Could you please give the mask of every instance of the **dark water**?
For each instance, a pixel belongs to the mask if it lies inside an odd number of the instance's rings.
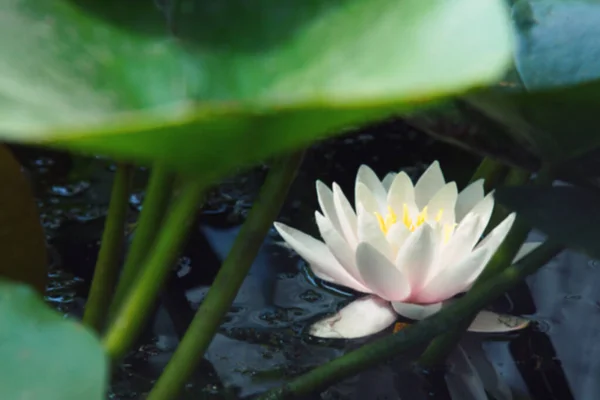
[[[599,346],[597,341],[600,318],[600,291],[596,290],[600,271],[598,264],[579,254],[565,252],[536,275],[493,306],[498,310],[531,315],[536,323],[521,333],[502,337],[466,335],[461,345],[468,358],[455,355],[449,383],[454,390],[467,387],[473,379],[472,364],[486,380],[497,382],[489,393],[501,400],[511,390],[515,399],[598,399],[600,380],[596,380]],[[311,323],[348,301],[348,296],[309,280],[302,260],[275,242],[281,240],[271,231],[220,330],[210,347],[203,362],[186,388],[184,399],[248,397],[280,384],[283,380],[337,357],[373,338],[352,341],[318,340],[303,333]],[[266,169],[259,167],[226,181],[211,192],[188,244],[160,298],[156,314],[138,344],[115,374],[110,399],[142,399],[170,357],[229,249],[265,175]],[[58,309],[73,316],[80,316],[92,273],[107,206],[114,167],[102,159],[77,159],[36,149],[16,148],[15,152],[32,174],[44,223],[53,252],[47,300]],[[448,178],[463,184],[478,161],[469,155],[436,143],[397,121],[374,126],[353,134],[317,145],[310,150],[279,219],[309,233],[317,234],[312,215],[317,204],[314,182],[318,178],[329,184],[336,180],[350,196],[358,166],[364,162],[381,174],[404,168],[417,172],[434,159],[440,160]],[[408,354],[336,385],[313,399],[450,399],[443,371],[418,371],[411,367]],[[130,218],[134,221],[142,199],[146,171],[137,174],[135,192],[131,197]],[[470,399],[471,394],[455,393],[454,400]]]

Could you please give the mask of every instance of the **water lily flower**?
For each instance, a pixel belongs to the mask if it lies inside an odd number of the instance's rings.
[[[318,278],[368,294],[354,301],[331,317],[316,323],[311,329],[311,334],[322,337],[355,338],[379,332],[395,322],[399,314],[410,319],[419,320],[438,312],[452,297],[469,289],[509,232],[515,218],[514,212],[507,217],[485,237],[481,239],[493,211],[494,203],[493,193],[484,195],[483,180],[475,181],[459,193],[455,182],[446,183],[440,165],[436,160],[422,175],[414,185],[406,173],[390,173],[381,181],[371,169],[364,165],[359,168],[355,186],[355,207],[352,206],[338,185],[334,183],[332,190],[318,180],[316,186],[321,212],[315,211],[316,220],[323,242],[277,221],[274,226],[285,242],[305,260]],[[474,331],[507,330],[516,329],[524,325],[523,320],[504,323],[497,314],[483,311],[469,328]],[[521,258],[530,247],[523,249],[517,257]]]

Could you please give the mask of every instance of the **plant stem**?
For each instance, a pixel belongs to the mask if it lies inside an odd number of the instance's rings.
[[[505,165],[499,162],[488,157],[485,157],[482,161],[473,175],[470,181],[470,183],[480,179],[484,179],[484,188],[486,192],[492,190],[505,176],[509,168]]]
[[[274,163],[256,201],[219,272],[174,355],[149,395],[147,400],[167,400],[176,398],[198,362],[203,356],[206,350],[234,299],[250,268],[267,233],[285,200],[289,188],[302,161],[303,152],[297,152]]]
[[[144,265],[130,292],[125,299],[123,305],[116,315],[103,339],[103,343],[110,358],[115,362],[121,358],[136,338],[146,319],[152,303],[156,297],[162,285],[186,238],[190,228],[195,219],[195,213],[207,185],[205,181],[188,181],[183,184],[181,193],[174,201],[154,245],[145,261]]]
[[[480,309],[548,262],[563,249],[562,245],[550,241],[546,241],[516,264],[504,270],[493,280],[488,280],[468,292],[465,296],[438,313],[415,324],[407,327],[394,334],[365,345],[358,349],[316,368],[278,388],[270,391],[261,396],[258,400],[276,400],[289,399],[308,395],[324,388],[331,384],[354,375],[359,372],[379,363],[385,361],[414,346],[427,341],[469,315],[475,310]]]
[[[124,164],[118,164],[112,190],[108,213],[101,241],[101,245],[87,302],[83,319],[84,323],[99,332],[103,329],[106,319],[113,291],[118,275],[120,260],[123,248],[125,231],[124,227],[126,220],[131,182],[134,170],[132,166]]]
[[[165,166],[157,163],[154,167],[151,174],[147,188],[143,206],[135,232],[134,237],[121,273],[115,294],[111,306],[110,313],[111,319],[121,306],[133,283],[136,279],[138,275],[140,267],[154,242],[167,208],[171,195],[173,176]]]

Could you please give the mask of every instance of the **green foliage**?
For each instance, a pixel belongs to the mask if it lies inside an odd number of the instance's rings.
[[[510,28],[503,1],[458,0],[450,2],[411,0],[309,0],[264,0],[250,4],[242,0],[222,2],[183,0],[166,25],[157,9],[151,9],[151,2],[137,2],[135,7],[115,0],[102,2],[89,0],[40,2],[33,0],[1,0],[0,5],[4,61],[0,65],[1,130],[3,138],[104,154],[140,163],[163,161],[171,166],[220,176],[238,167],[299,147],[351,125],[407,109],[431,99],[494,81],[504,72],[511,51]],[[174,40],[169,31],[177,32]]]
[[[532,225],[547,234],[554,240],[572,248],[584,251],[592,257],[600,259],[600,194],[593,190],[572,186],[544,187],[523,186],[511,188],[507,187],[498,190],[496,197],[500,203],[518,212],[520,216]]]
[[[105,400],[108,375],[107,360],[97,338],[89,331],[77,323],[66,319],[61,315],[48,307],[39,295],[25,285],[0,281],[0,340],[0,374],[2,381],[0,388],[0,398],[5,399],[90,400]]]

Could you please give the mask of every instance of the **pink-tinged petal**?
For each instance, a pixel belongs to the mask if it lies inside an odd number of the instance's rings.
[[[333,187],[333,195],[336,212],[345,238],[354,250],[358,244],[357,229],[357,218],[354,210],[338,185],[334,182]]]
[[[441,188],[430,200],[427,205],[428,211],[428,218],[429,222],[435,223],[439,215],[441,217],[439,221],[442,224],[454,224],[455,220],[455,207],[458,195],[457,187],[455,182],[450,182]],[[441,214],[437,214],[440,212],[441,210]]]
[[[331,223],[336,230],[341,234],[342,230],[336,210],[333,197],[333,193],[330,188],[326,186],[323,182],[317,180],[316,184],[316,188],[319,205],[323,214]]]
[[[381,214],[385,212],[385,210],[382,210],[379,203],[376,198],[368,187],[361,182],[356,183],[355,202],[356,206],[355,208],[358,214],[359,207],[362,206],[370,213],[373,214],[377,212]],[[382,215],[385,216],[385,214]]]
[[[403,223],[397,223],[392,225],[388,231],[386,238],[390,246],[392,253],[392,259],[396,260],[395,259],[399,250],[403,245],[406,240],[412,233]]]
[[[473,252],[480,250],[485,252],[486,257],[481,265],[472,274],[467,280],[467,285],[464,290],[467,290],[475,281],[504,240],[510,231],[516,217],[516,213],[512,213],[507,217],[490,232],[487,237],[478,244]]]
[[[508,332],[523,329],[529,325],[530,321],[524,318],[510,315],[494,313],[490,311],[485,310],[480,311],[469,327],[467,331],[482,333],[493,333]]]
[[[442,309],[443,304],[442,302],[424,305],[412,303],[398,302],[392,302],[392,306],[395,311],[399,314],[407,318],[414,320],[421,320],[426,318],[438,312]]]
[[[398,317],[388,302],[376,296],[367,296],[356,300],[340,310],[335,315],[322,320],[312,325],[309,333],[314,336],[324,338],[352,339],[363,337],[377,333],[385,329],[395,322]]]
[[[379,208],[384,209],[386,208],[386,197],[387,193],[382,183],[372,169],[366,165],[361,165],[357,173],[355,190],[358,191],[358,187],[359,183],[364,184],[372,194],[379,205]],[[355,203],[357,210],[358,206],[358,200]],[[358,194],[357,192],[355,199],[358,199]]]
[[[438,161],[434,161],[421,176],[415,185],[415,198],[417,207],[420,209],[424,208],[432,197],[445,185],[445,180]]]
[[[484,262],[488,257],[485,249],[481,249],[470,254],[454,265],[449,266],[437,275],[426,284],[421,291],[411,296],[411,301],[422,303],[432,303],[446,300],[465,290],[467,280],[473,275],[474,271],[479,271],[483,269],[482,265],[485,266]]]
[[[359,203],[358,214],[358,238],[359,244],[365,242],[371,245],[386,257],[391,260],[393,255],[391,246],[389,244],[384,233],[381,229],[380,224],[375,215],[367,210]]]
[[[473,182],[458,194],[455,210],[456,221],[459,222],[484,198],[484,182],[483,178]]]
[[[389,191],[392,183],[397,174],[398,173],[392,172],[391,172],[387,174],[382,181],[382,184],[385,190],[388,191]]]
[[[368,288],[374,293],[386,300],[393,301],[404,301],[410,293],[410,287],[405,275],[396,268],[392,262],[368,243],[360,243],[357,249],[356,256],[356,263],[363,280]]]
[[[410,234],[398,252],[395,262],[396,267],[404,273],[410,285],[412,291],[418,291],[426,281],[432,269],[438,246],[437,236],[429,225],[423,224]]]
[[[480,238],[482,222],[480,218],[477,214],[469,213],[458,226],[450,239],[441,250],[437,264],[439,270],[434,271],[430,276],[431,279],[448,268],[452,268],[454,264],[458,262],[467,255],[470,254]]]
[[[513,260],[513,264],[518,262],[523,258],[542,244],[542,242],[526,242],[525,244],[524,242]]]
[[[342,266],[359,282],[363,283],[356,264],[354,252],[345,240],[333,226],[332,222],[316,211],[315,216],[316,220],[321,236],[332,253]]]
[[[407,205],[411,213],[417,213],[418,211],[415,202],[415,191],[410,177],[404,172],[400,172],[395,177],[391,185],[387,195],[387,203],[401,220],[404,210],[404,205]]]
[[[281,223],[276,222],[274,226],[281,236],[310,266],[317,276],[323,275],[332,278],[334,283],[348,287],[361,292],[370,293],[368,289],[349,274],[334,256],[325,244],[302,232]]]

